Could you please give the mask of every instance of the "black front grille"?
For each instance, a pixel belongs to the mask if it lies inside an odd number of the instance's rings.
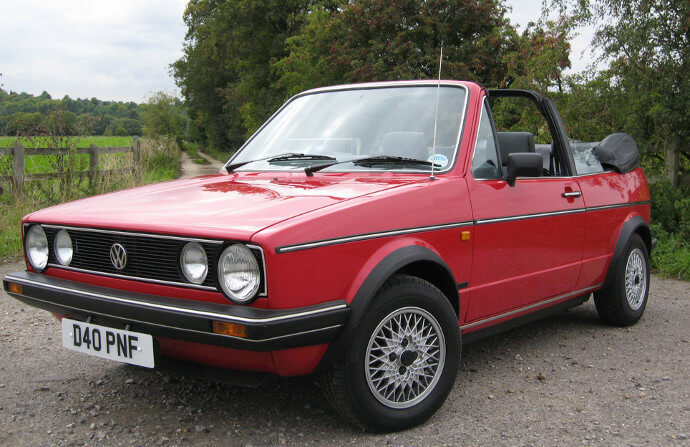
[[[74,249],[74,255],[69,267],[79,269],[110,274],[122,275],[137,278],[186,284],[191,285],[181,272],[179,262],[181,251],[188,241],[154,237],[147,235],[125,234],[103,231],[88,231],[70,228],[68,232],[72,240]],[[207,276],[202,286],[217,288],[216,265],[222,244],[199,242],[206,252],[209,262],[209,268]],[[126,266],[120,270],[116,269],[111,262],[110,253],[111,247],[117,243],[121,245],[126,249],[127,257]],[[59,266],[54,253],[54,239],[60,228],[44,226],[50,248],[49,263],[54,265]]]

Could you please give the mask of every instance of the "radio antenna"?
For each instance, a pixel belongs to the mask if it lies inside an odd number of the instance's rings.
[[[436,104],[433,140],[433,145],[431,163],[431,169],[430,182],[435,180],[434,172],[436,147],[437,129],[439,102],[440,92],[441,72],[443,56],[443,45],[441,45],[440,52],[438,79],[437,89]]]

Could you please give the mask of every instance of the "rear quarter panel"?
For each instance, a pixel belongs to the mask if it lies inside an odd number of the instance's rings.
[[[600,284],[603,280],[609,265],[614,248],[622,227],[625,222],[634,216],[640,216],[649,224],[651,210],[648,184],[645,175],[640,167],[630,172],[623,174],[609,172],[577,178],[579,183],[587,209],[586,230],[583,251],[583,264],[577,288],[582,288],[595,284]]]

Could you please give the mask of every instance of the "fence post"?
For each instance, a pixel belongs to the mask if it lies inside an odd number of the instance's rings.
[[[139,179],[141,174],[141,165],[140,167],[141,159],[141,143],[138,137],[134,135],[132,144],[133,162],[133,170],[136,178]]]
[[[23,194],[25,169],[25,149],[23,145],[15,140],[13,150],[13,180],[15,193],[19,199],[23,198]]]
[[[89,188],[94,188],[98,173],[98,148],[95,144],[91,144],[89,148],[89,169],[88,173],[89,181]]]
[[[666,169],[668,178],[674,187],[677,188],[679,184],[680,144],[680,136],[674,136],[669,144],[667,144],[666,153]]]

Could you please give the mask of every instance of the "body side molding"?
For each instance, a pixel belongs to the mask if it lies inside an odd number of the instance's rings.
[[[506,216],[475,220],[406,228],[396,229],[378,232],[358,234],[280,246],[275,249],[276,254],[280,254],[326,246],[372,239],[434,231],[478,225],[483,225],[510,221],[530,219],[610,209],[650,204],[650,201],[638,201],[598,206],[559,210],[537,213]]]
[[[367,233],[314,241],[278,247],[275,250],[277,254],[307,249],[358,241],[379,238],[416,233],[455,228],[470,226],[474,225],[475,221],[465,221],[459,222],[417,227],[405,228],[372,233]]]
[[[511,329],[539,320],[543,318],[582,304],[589,300],[590,292],[582,294],[556,303],[508,320],[503,322],[463,334],[463,344],[469,344],[487,337],[498,334]]]

